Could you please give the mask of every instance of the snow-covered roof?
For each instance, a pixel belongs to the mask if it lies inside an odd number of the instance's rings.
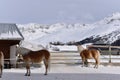
[[[17,26],[16,25],[16,24],[2,23],[0,23],[0,40],[23,40],[24,39]]]

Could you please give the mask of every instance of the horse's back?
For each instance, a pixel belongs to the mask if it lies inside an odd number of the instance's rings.
[[[49,59],[50,58],[50,54],[49,51],[48,51],[44,49],[44,50],[35,51],[31,51],[27,54],[23,56],[24,58],[24,60],[29,61],[27,60],[34,62],[38,62],[42,61],[43,58]]]
[[[99,51],[95,49],[91,49],[90,52],[91,52],[93,57],[99,57],[100,56],[100,52]]]
[[[89,49],[91,50],[87,49],[86,49],[84,50],[80,53],[81,58],[82,57],[91,58],[95,57],[99,57],[100,54],[98,50],[94,49]]]
[[[50,52],[48,50],[44,49],[43,50],[39,50],[41,51],[39,52],[43,54],[45,58],[50,58]]]
[[[50,55],[49,51],[48,51],[44,49],[42,50],[36,51],[32,51],[28,52],[28,55],[33,55],[31,56],[35,55],[39,56],[40,54],[40,56],[45,55]],[[26,55],[27,55],[27,54],[26,53]]]
[[[37,55],[38,53],[38,56],[50,56],[50,52],[48,50],[45,49],[37,51],[33,51],[31,52]]]

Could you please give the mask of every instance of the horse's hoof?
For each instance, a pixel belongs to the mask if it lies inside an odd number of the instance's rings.
[[[24,75],[27,76],[31,76],[29,75]]]
[[[24,76],[28,76],[26,73]]]
[[[97,69],[99,68],[95,66],[94,68]]]
[[[43,74],[46,75],[48,74]]]

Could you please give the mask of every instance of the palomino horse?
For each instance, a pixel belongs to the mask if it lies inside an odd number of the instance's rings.
[[[0,52],[0,79],[2,76],[2,74],[4,66],[4,57],[3,52]]]
[[[26,76],[30,76],[30,65],[31,61],[33,63],[39,63],[43,60],[45,66],[46,72],[45,70],[45,75],[47,75],[48,69],[50,62],[50,55],[49,51],[48,51],[45,49],[37,51],[32,51],[28,49],[22,47],[18,47],[17,50],[17,54],[19,54],[19,58],[23,60],[24,61],[26,65],[26,69],[27,71],[25,75]],[[21,54],[21,55],[20,56],[20,54]]]
[[[86,65],[83,63],[87,62],[88,64],[87,59],[91,59],[94,58],[95,60],[95,64],[94,68],[98,68],[98,66],[100,63],[100,52],[98,50],[94,49],[85,49],[80,45],[77,46],[78,48],[79,53],[80,51],[80,55],[82,59],[82,63],[83,65],[82,66]]]

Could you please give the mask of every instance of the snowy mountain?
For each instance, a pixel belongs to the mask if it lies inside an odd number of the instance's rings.
[[[32,23],[23,25],[19,24],[18,23],[18,27],[22,33],[25,38],[25,41],[33,42],[37,44],[47,45],[48,44],[51,42],[59,42],[63,43],[74,42],[78,42],[80,41],[84,43],[88,42],[99,43],[107,43],[111,44],[120,39],[120,13],[115,13],[112,15],[107,17],[100,21],[96,22],[92,24],[79,24],[81,23],[71,24],[60,23],[49,25],[38,24]]]
[[[115,13],[111,16],[107,17],[100,21],[94,24],[94,26],[98,26],[98,29],[99,27],[98,32],[99,30],[100,29],[102,29],[104,34],[105,31],[107,33],[102,35],[98,35],[90,36],[90,37],[85,39],[79,42],[83,43],[90,42],[98,44],[104,44],[102,43],[109,44],[113,44],[120,39],[120,13]]]

